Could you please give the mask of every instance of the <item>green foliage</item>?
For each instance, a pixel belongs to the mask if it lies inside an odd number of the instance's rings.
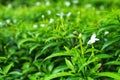
[[[0,80],[119,80],[120,78],[120,38],[120,10],[119,8],[120,4],[120,0],[30,0],[32,1],[26,0],[0,0]],[[87,42],[90,41],[90,43]]]

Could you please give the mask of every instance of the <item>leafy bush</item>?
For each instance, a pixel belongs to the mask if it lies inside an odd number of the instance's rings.
[[[119,80],[120,78],[120,49],[119,51],[120,45],[120,28],[119,30],[120,22],[120,15],[119,4],[120,4],[119,0],[89,0],[91,1],[83,0],[84,1],[78,0],[40,0],[42,1],[34,0],[29,1],[25,0],[19,0],[21,1],[12,0],[14,1],[8,0],[5,2],[1,0],[0,8],[1,6],[0,15],[0,36],[1,34],[0,41],[0,80],[95,80],[114,80],[112,79]]]

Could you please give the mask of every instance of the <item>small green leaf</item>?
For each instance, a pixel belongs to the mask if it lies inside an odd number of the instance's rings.
[[[90,69],[90,74],[89,72],[90,75],[96,72],[96,70],[97,72],[100,67],[101,67],[101,63],[98,64],[94,66],[96,67],[92,67],[94,68]]]
[[[0,61],[5,60],[7,58],[5,57],[0,57]]]
[[[68,72],[60,72],[55,74],[51,74],[47,76],[46,76],[44,80],[51,80],[58,77],[69,76],[70,76],[74,75]]]
[[[72,65],[71,61],[69,61],[66,57],[65,60],[66,64],[74,73],[75,71],[73,64]]]
[[[61,65],[53,69],[52,73],[54,74],[60,72],[61,71],[63,71],[69,68],[65,65]]]
[[[103,77],[101,76],[112,78],[116,80],[120,80],[120,74],[118,74],[111,72],[102,72],[95,74],[99,77]]]
[[[29,54],[31,54],[31,52],[35,49],[41,45],[39,44],[37,44],[33,46],[30,48]]]
[[[44,61],[51,58],[55,57],[64,56],[71,56],[73,55],[63,52],[64,53],[61,52],[59,53],[54,53],[44,59]]]
[[[103,45],[101,50],[103,50],[112,44],[120,40],[120,38],[116,38],[118,37],[115,38],[110,40],[104,43],[104,45]]]
[[[8,72],[14,64],[15,63],[10,63],[10,64],[4,67],[3,69],[3,73],[5,74],[9,73]]]
[[[106,54],[99,54],[95,56],[98,57],[100,59],[109,58],[113,56]]]
[[[19,49],[21,45],[26,42],[35,42],[35,39],[31,38],[25,38],[27,39],[23,39],[18,43],[18,47]]]
[[[94,57],[96,58],[92,58],[94,59],[88,61],[83,64],[82,65],[79,69],[78,72],[80,72],[83,68],[91,63],[97,61],[95,60],[99,58]]]
[[[120,61],[111,61],[106,63],[104,64],[106,65],[120,65]]]

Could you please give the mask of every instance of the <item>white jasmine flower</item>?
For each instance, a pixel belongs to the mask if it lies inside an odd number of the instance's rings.
[[[35,24],[34,23],[33,28],[38,28],[38,26],[39,25]]]
[[[62,12],[57,14],[57,15],[61,17],[59,18],[62,19],[64,15],[64,13]]]
[[[86,4],[86,6],[84,7],[89,8],[93,6],[90,4]]]
[[[54,19],[52,18],[51,17],[49,22],[50,24],[54,22]]]
[[[70,17],[72,13],[70,12],[68,12],[66,16],[69,17]]]
[[[92,44],[99,40],[100,39],[96,38],[96,34],[93,34],[88,42],[88,44]]]
[[[6,22],[8,24],[12,21],[9,19],[7,19]]]
[[[49,6],[50,5],[50,1],[47,1],[46,4],[46,6]]]
[[[102,5],[99,7],[102,11],[104,8],[104,6]]]
[[[65,3],[65,6],[69,7],[71,4],[69,1],[65,1],[64,5]]]
[[[36,2],[36,6],[37,6],[41,5],[41,2]]]
[[[51,11],[49,10],[47,12],[49,16],[51,13]]]
[[[8,8],[12,8],[12,5],[10,4],[7,5]]]
[[[3,25],[3,22],[0,22],[0,25]]]
[[[75,4],[79,3],[79,1],[77,0],[73,0],[74,5]]]
[[[105,35],[109,34],[109,31],[105,31],[104,34]]]
[[[47,25],[44,24],[40,24],[41,27],[45,27]]]

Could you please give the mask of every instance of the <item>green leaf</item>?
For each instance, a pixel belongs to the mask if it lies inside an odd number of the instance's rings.
[[[40,46],[40,44],[37,44],[33,46],[30,48],[29,54],[31,54],[32,51],[36,49],[36,48]]]
[[[26,42],[35,42],[35,39],[31,38],[25,38],[27,39],[23,39],[18,43],[18,47],[19,49],[21,45]]]
[[[54,53],[44,59],[44,61],[51,58],[55,57],[64,56],[71,56],[73,55],[63,52],[59,52],[61,53]]]
[[[94,57],[96,58],[92,58],[94,59],[88,61],[83,64],[82,65],[79,69],[78,72],[80,72],[83,68],[91,63],[97,61],[95,60],[99,58]]]
[[[75,71],[73,64],[72,65],[71,61],[69,61],[66,57],[65,60],[66,64],[74,73]]]
[[[111,61],[106,63],[104,64],[106,65],[120,65],[120,61]]]
[[[102,76],[112,78],[116,80],[120,80],[120,74],[118,74],[111,72],[101,72],[96,74],[98,78],[99,77],[104,77]]]
[[[65,65],[61,65],[59,66],[54,68],[52,72],[53,74],[57,73],[61,71],[63,71],[69,68]]]
[[[66,76],[70,76],[74,75],[68,72],[60,72],[55,74],[51,74],[47,76],[46,76],[44,80],[51,80],[55,78]]]
[[[29,74],[29,79],[32,80],[38,80],[38,77],[43,73],[38,72],[37,73],[30,75]]]
[[[3,68],[3,73],[5,74],[9,73],[8,72],[14,64],[12,61],[11,63]]]
[[[120,40],[120,38],[117,37],[117,38],[112,39],[104,43],[104,45],[103,45],[101,50],[103,50],[112,44]]]
[[[49,64],[48,67],[48,71],[51,72],[52,71],[54,67],[54,63],[53,62]]]
[[[64,47],[66,51],[70,51],[70,49],[68,47],[64,46]]]
[[[0,61],[5,60],[7,58],[5,57],[0,57]]]
[[[101,66],[103,64],[100,63],[98,64],[96,64],[94,68],[93,66],[92,70],[91,68],[90,71],[89,75],[96,73],[97,70],[98,72],[98,70]]]
[[[47,49],[51,47],[56,46],[60,44],[60,42],[53,42],[55,43],[52,42],[46,45],[45,46],[42,50],[41,53],[42,53]]]
[[[100,59],[109,58],[113,56],[106,54],[99,54],[95,56],[98,57]]]

